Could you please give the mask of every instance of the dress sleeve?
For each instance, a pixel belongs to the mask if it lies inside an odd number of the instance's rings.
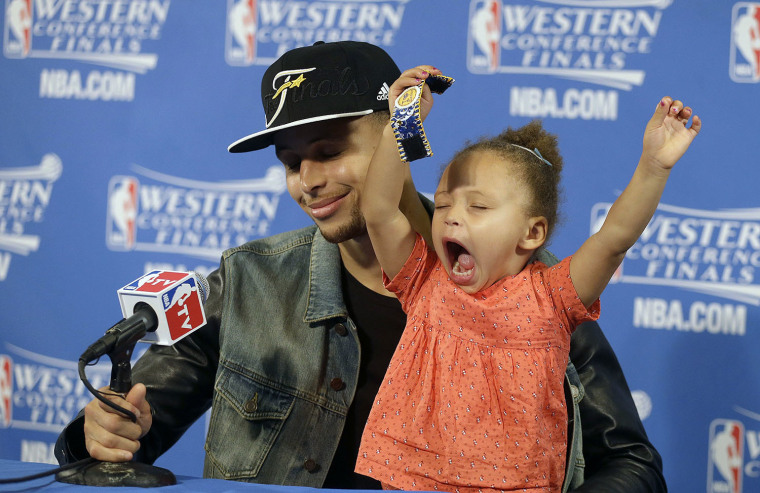
[[[552,266],[546,267],[539,263],[545,270],[544,278],[546,283],[546,290],[556,308],[557,313],[571,334],[580,323],[598,320],[600,313],[600,300],[598,299],[587,309],[582,303],[572,282],[569,269],[571,256]]]
[[[408,313],[408,305],[413,302],[415,295],[419,292],[419,288],[429,275],[437,259],[435,253],[430,250],[421,235],[417,234],[415,244],[413,250],[408,258],[402,268],[392,280],[383,271],[383,282],[385,287],[397,296],[402,305],[403,310]]]

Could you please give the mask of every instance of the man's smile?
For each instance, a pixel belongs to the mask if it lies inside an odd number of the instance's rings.
[[[348,195],[348,191],[347,193],[327,198],[321,198],[315,201],[309,202],[304,201],[305,205],[310,211],[312,216],[316,219],[322,219],[334,213],[340,206],[343,200]]]

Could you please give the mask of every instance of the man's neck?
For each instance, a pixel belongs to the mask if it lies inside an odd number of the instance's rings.
[[[382,273],[380,265],[370,241],[369,236],[366,232],[356,237],[338,244],[343,263],[348,272],[363,285],[375,292],[387,296],[396,296],[384,288],[382,281]],[[399,208],[408,218],[414,230],[420,233],[428,244],[432,244],[431,237],[431,218],[424,206],[415,188],[409,171],[405,181]]]
[[[381,268],[373,249],[368,235],[366,233],[355,238],[338,244],[339,249],[342,261],[346,269],[356,280],[369,289],[377,293],[387,296],[394,296],[383,287]]]

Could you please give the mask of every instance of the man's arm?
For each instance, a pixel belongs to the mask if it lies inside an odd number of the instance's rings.
[[[663,474],[661,457],[649,440],[640,419],[622,370],[612,348],[596,322],[588,322],[578,327],[572,336],[570,347],[570,358],[577,370],[586,394],[579,404],[583,443],[583,453],[586,466],[584,484],[573,491],[579,493],[611,493],[666,492],[667,488]]]

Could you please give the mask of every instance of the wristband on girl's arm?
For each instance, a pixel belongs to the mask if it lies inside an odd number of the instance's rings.
[[[453,84],[454,78],[440,75],[430,75],[426,80],[422,80],[418,85],[409,87],[399,95],[394,104],[394,108],[391,118],[391,123],[396,139],[400,157],[403,162],[410,162],[425,157],[433,156],[432,150],[423,128],[420,116],[420,101],[424,84],[427,83],[432,92],[441,94]]]

